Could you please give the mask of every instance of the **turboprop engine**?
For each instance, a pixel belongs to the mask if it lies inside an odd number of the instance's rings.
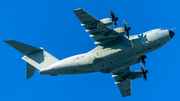
[[[143,80],[144,78],[146,82],[147,80],[147,75],[146,75],[148,72],[148,70],[144,70],[144,67],[141,63],[141,67],[142,71],[136,71],[130,72],[130,73],[127,79],[132,79],[133,80],[139,78],[143,76]]]
[[[104,26],[102,25],[108,26],[113,24],[113,22],[111,18],[103,18],[105,19],[101,19],[99,23],[98,23],[93,26],[99,27]]]
[[[132,79],[133,80],[139,78],[143,76],[142,73],[142,71],[134,71],[130,73],[130,76],[129,74],[127,79]]]

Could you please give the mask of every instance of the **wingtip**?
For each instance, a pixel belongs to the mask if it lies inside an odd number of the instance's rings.
[[[12,40],[4,40],[5,43],[6,41],[6,43],[10,41],[14,41]]]
[[[4,40],[4,42],[7,42],[5,43],[16,41],[11,39],[9,40]]]
[[[82,8],[79,8],[72,11],[82,10]]]

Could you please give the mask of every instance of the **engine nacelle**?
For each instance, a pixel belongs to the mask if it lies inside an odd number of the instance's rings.
[[[92,26],[96,27],[100,27],[105,25],[106,26],[112,25],[113,23],[112,19],[110,18],[103,18],[105,19],[101,19],[99,23],[97,23],[94,25]]]
[[[127,79],[132,79],[133,80],[139,78],[143,77],[142,76],[142,71],[134,71],[130,73],[130,76],[129,74]]]
[[[113,22],[111,18],[106,18],[99,20],[105,25],[109,25],[113,24]]]
[[[113,37],[117,35],[121,35],[125,34],[125,29],[120,27],[113,29],[114,31],[109,32],[106,36],[108,36]]]
[[[113,29],[118,33],[121,34],[125,34],[125,28],[118,27],[118,28]]]

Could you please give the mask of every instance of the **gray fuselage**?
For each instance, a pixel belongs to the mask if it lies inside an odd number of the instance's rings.
[[[153,51],[157,49],[158,49],[164,45],[169,41],[170,41],[174,34],[172,31],[164,29],[156,29],[144,33],[142,34],[130,36],[129,39],[127,37],[123,37],[116,41],[107,45],[103,46],[98,46],[92,50],[90,52],[73,56],[62,60],[51,65],[45,69],[40,71],[41,74],[46,75],[52,75],[71,74],[78,74],[95,72],[99,71],[103,73],[110,73],[122,69],[127,66],[133,65],[140,62],[140,60],[138,57],[142,55]]]

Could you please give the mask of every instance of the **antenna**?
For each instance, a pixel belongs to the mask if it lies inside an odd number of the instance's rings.
[[[169,29],[169,30],[173,30],[177,28],[171,28],[173,29]]]

